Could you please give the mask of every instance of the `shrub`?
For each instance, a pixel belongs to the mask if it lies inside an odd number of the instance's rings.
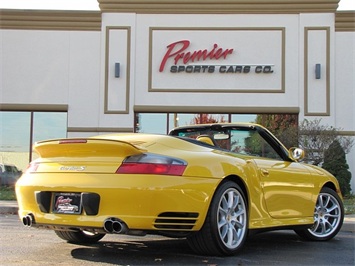
[[[349,195],[351,191],[350,181],[351,179],[351,172],[347,169],[350,169],[346,161],[346,155],[344,150],[340,144],[339,141],[335,140],[324,153],[324,162],[322,167],[336,177],[338,181],[343,195]]]

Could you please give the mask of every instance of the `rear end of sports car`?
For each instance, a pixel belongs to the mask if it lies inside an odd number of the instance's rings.
[[[16,193],[19,206],[19,215],[24,225],[54,230],[57,235],[65,240],[76,243],[96,243],[107,233],[143,235],[151,233],[174,237],[186,237],[191,248],[198,253],[212,255],[234,255],[242,248],[250,230],[258,229],[295,228],[296,233],[306,239],[321,241],[331,240],[339,231],[343,223],[344,211],[338,183],[335,178],[328,173],[319,169],[307,167],[292,159],[292,150],[288,151],[273,137],[263,129],[254,125],[240,126],[232,126],[234,134],[241,132],[241,138],[248,145],[251,134],[255,134],[269,144],[270,150],[279,155],[277,159],[256,153],[252,155],[227,150],[199,140],[193,140],[181,137],[147,134],[117,134],[78,139],[67,139],[43,141],[36,144],[34,149],[40,157],[32,162],[27,170],[16,184]],[[216,132],[223,137],[231,135]],[[194,132],[191,128],[185,130]]]
[[[140,146],[145,142],[138,142],[134,145],[126,141],[115,140],[102,138],[69,139],[46,141],[36,144],[35,150],[40,157],[29,165],[27,170],[16,184],[16,193],[19,205],[19,215],[24,225],[55,230],[56,232],[85,231],[96,234],[115,233],[122,233],[143,234],[151,232],[181,235],[186,235],[201,228],[208,209],[209,201],[218,180],[211,178],[202,178],[184,175],[187,165],[187,161],[171,156],[148,152],[146,148]],[[62,238],[69,240],[63,234],[59,233]],[[148,146],[154,146],[153,140]],[[170,137],[165,137],[181,142]]]

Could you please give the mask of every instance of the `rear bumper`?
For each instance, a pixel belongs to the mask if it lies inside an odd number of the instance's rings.
[[[161,231],[197,231],[202,227],[214,190],[217,185],[218,179],[199,178],[175,176],[158,176],[104,175],[74,174],[70,176],[60,176],[54,173],[47,176],[43,174],[32,174],[31,177],[23,176],[16,185],[16,192],[19,205],[19,215],[22,220],[29,215],[33,218],[32,226],[36,227],[59,230],[79,229],[98,232],[103,232],[105,221],[110,218],[114,218],[124,223],[128,230]],[[80,195],[80,210],[76,213],[59,213],[55,208],[57,193],[70,193]]]

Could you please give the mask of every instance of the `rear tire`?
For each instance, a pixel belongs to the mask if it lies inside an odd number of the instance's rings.
[[[62,239],[67,241],[71,243],[82,244],[91,244],[96,243],[100,240],[106,235],[104,234],[95,234],[90,232],[84,231],[57,231],[56,229],[55,233]]]
[[[219,256],[226,255],[234,255],[241,249],[246,239],[248,230],[248,216],[247,205],[244,193],[240,187],[235,183],[231,181],[227,181],[218,188],[213,198],[204,224],[200,231],[188,237],[188,242],[191,248],[197,253],[207,255],[215,255]]]
[[[332,239],[338,233],[342,226],[344,217],[344,209],[342,201],[336,192],[329,188],[324,187],[319,194],[315,208],[314,215],[314,224],[310,228],[301,230],[295,230],[296,233],[302,238],[306,240],[319,241],[326,241]]]

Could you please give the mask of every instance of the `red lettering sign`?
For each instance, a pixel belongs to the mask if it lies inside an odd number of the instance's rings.
[[[160,66],[159,71],[162,72],[169,58],[173,58],[175,66],[181,60],[183,64],[188,64],[186,63],[209,59],[219,59],[223,57],[225,60],[228,55],[233,53],[233,49],[225,49],[219,48],[217,44],[214,44],[212,49],[209,51],[206,49],[202,50],[198,50],[190,52],[191,51],[184,51],[190,46],[190,41],[186,40],[182,40],[169,44],[167,47],[168,49],[161,62]]]
[[[59,205],[65,204],[69,204],[72,200],[73,199],[67,198],[66,199],[62,196],[59,196],[56,201],[55,205],[56,209]]]

